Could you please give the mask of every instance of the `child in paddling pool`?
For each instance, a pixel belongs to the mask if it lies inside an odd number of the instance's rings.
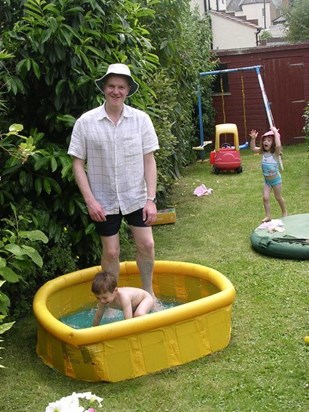
[[[144,315],[150,312],[154,304],[154,299],[148,292],[142,289],[133,287],[117,287],[117,277],[110,272],[102,271],[97,273],[92,283],[92,287],[91,289],[98,301],[97,309],[93,321],[93,326],[98,326],[104,313],[105,308],[109,307],[122,310],[124,314],[124,318],[127,319]]]
[[[282,180],[279,168],[281,151],[282,149],[280,135],[277,128],[272,127],[270,131],[262,135],[260,147],[256,146],[256,139],[258,135],[257,130],[253,130],[249,133],[251,138],[250,147],[254,152],[262,154],[262,160],[261,165],[264,178],[263,196],[263,200],[265,212],[265,217],[261,222],[267,222],[271,221],[270,202],[270,194],[272,190],[277,201],[281,209],[282,216],[287,216],[287,211],[284,200],[282,196]]]

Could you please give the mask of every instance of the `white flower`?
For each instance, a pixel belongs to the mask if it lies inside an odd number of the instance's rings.
[[[71,396],[64,397],[57,401],[49,403],[44,412],[84,412],[88,411],[88,408],[93,407],[95,402],[99,405],[94,405],[98,408],[102,407],[101,402],[102,404],[103,399],[95,395],[90,392],[78,393],[73,392]],[[90,402],[82,401],[82,404],[88,404],[85,410],[84,406],[80,405],[80,399],[85,400]]]

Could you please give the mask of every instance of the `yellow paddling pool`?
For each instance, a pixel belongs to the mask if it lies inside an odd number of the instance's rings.
[[[91,282],[96,273],[101,270],[100,265],[61,276],[48,282],[39,289],[34,298],[33,307],[38,326],[36,352],[43,362],[69,377],[85,381],[104,381],[115,382],[144,375],[186,363],[225,348],[229,343],[231,335],[231,318],[232,304],[235,299],[235,290],[232,284],[226,277],[216,270],[200,265],[182,262],[164,261],[155,261],[153,284],[156,296],[160,299],[169,298],[176,299],[184,304],[136,318],[83,329],[75,329],[63,323],[59,319],[64,316],[96,305],[96,299],[91,292]],[[140,276],[135,262],[123,262],[121,265],[119,286],[131,286],[140,287]]]

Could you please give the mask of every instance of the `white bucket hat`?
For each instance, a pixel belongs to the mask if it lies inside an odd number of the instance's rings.
[[[129,77],[130,89],[128,96],[129,97],[131,96],[138,90],[139,86],[134,80],[131,75],[130,69],[127,65],[119,63],[114,64],[109,65],[107,71],[105,75],[99,79],[95,80],[95,82],[97,86],[100,90],[102,93],[103,83],[104,85],[104,80],[107,76],[112,74],[117,75],[121,75]]]

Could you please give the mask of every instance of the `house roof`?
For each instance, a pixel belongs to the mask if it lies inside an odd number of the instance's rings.
[[[283,15],[279,16],[278,18],[274,19],[272,23],[274,24],[278,24],[285,23],[286,21],[286,17]]]
[[[264,3],[264,0],[241,0],[239,4],[241,7],[242,5],[255,4]],[[265,3],[270,3],[270,0],[265,0]]]
[[[241,10],[240,3],[243,0],[231,0],[227,3],[226,8],[226,10],[229,11],[239,11]]]
[[[256,30],[258,28],[259,28],[257,19],[251,20],[247,20],[245,16],[241,16],[237,17],[233,12],[220,12],[212,10],[209,13],[215,16],[221,17],[228,20],[232,21],[238,24],[246,25]]]
[[[227,3],[226,10],[231,11],[241,11],[241,6],[244,5],[253,4],[264,3],[264,0],[227,0]],[[282,0],[265,0],[265,3],[269,3],[272,2],[278,8],[280,8],[282,5]]]

